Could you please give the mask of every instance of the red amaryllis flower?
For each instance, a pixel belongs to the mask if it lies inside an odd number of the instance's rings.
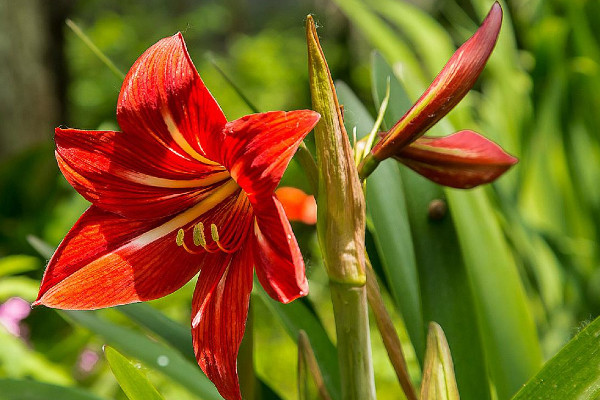
[[[193,343],[198,363],[226,399],[240,399],[236,366],[236,357],[244,331],[253,279],[253,266],[264,289],[276,300],[287,303],[308,293],[302,257],[289,223],[274,191],[298,145],[320,118],[314,111],[273,112],[251,115],[229,122],[203,83],[190,58],[181,34],[157,42],[137,60],[125,78],[118,101],[116,118],[123,132],[56,129],[56,157],[61,171],[76,190],[92,203],[64,239],[48,264],[35,305],[66,309],[93,309],[159,298],[177,290],[200,271],[193,299],[192,322]]]
[[[496,144],[472,131],[461,131],[444,138],[420,137],[430,128],[448,113],[466,94],[473,86],[484,67],[494,47],[500,30],[502,19],[502,10],[500,5],[496,2],[477,32],[457,50],[432,83],[415,104],[382,138],[363,162],[361,170],[363,176],[368,175],[381,160],[392,156],[427,178],[444,185],[459,188],[469,188],[493,181],[518,161],[504,151]]]

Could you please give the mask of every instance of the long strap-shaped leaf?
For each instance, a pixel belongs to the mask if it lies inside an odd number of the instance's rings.
[[[0,379],[0,399],[5,400],[32,400],[49,399],[72,400],[105,400],[95,395],[86,392],[78,388],[65,387],[32,380]]]
[[[534,399],[555,400],[578,399],[595,399],[600,398],[600,318],[597,318],[573,339],[556,355],[514,396],[511,400],[530,400]]]

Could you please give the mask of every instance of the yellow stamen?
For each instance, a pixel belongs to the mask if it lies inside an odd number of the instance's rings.
[[[197,246],[201,246],[206,249],[206,242],[204,232],[204,227],[202,222],[201,222],[197,224],[196,224],[193,229],[193,240],[195,245]]]
[[[184,234],[185,234],[183,229],[179,229],[177,233],[176,240],[176,242],[177,246],[181,247],[184,243]]]
[[[219,236],[217,228],[217,227],[214,223],[212,224],[211,225],[211,234],[213,241],[215,241],[218,245],[219,240]]]

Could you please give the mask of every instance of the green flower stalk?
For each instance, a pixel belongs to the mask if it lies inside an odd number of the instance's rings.
[[[329,69],[320,45],[312,16],[307,16],[307,37],[309,74],[313,109],[321,114],[321,119],[314,129],[317,152],[318,176],[318,214],[317,231],[329,280],[335,317],[343,399],[357,399],[366,400],[375,398],[375,392],[369,333],[367,307],[364,239],[365,235],[365,202],[351,147],[344,126],[341,111]]]

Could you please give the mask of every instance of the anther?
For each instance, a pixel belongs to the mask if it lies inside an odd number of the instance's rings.
[[[217,228],[217,227],[214,223],[212,224],[211,225],[211,234],[213,241],[218,243],[219,241],[219,236]]]
[[[177,233],[176,240],[176,242],[177,246],[181,247],[184,243],[184,234],[185,234],[183,229],[179,229]]]
[[[197,224],[196,224],[193,229],[193,240],[195,245],[197,246],[201,246],[205,248],[206,248],[206,240],[204,234],[204,227],[202,222],[201,222]]]

